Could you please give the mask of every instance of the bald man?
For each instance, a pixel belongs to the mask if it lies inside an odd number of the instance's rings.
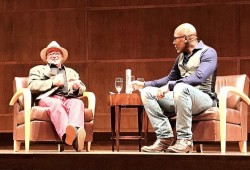
[[[191,129],[192,121],[192,116],[200,113],[208,109],[213,106],[216,106],[218,101],[214,88],[216,78],[217,58],[217,54],[215,50],[197,39],[197,33],[195,27],[187,22],[178,26],[174,31],[173,44],[178,54],[177,58],[170,73],[165,77],[151,81],[142,82],[136,81],[131,82],[131,86],[136,90],[141,89],[141,97],[147,114],[156,134],[157,139],[152,146],[144,146],[141,150],[145,152],[162,152],[185,153],[192,152],[193,146],[192,133]],[[177,139],[174,145],[174,138],[173,131],[168,118],[176,115],[176,137]]]

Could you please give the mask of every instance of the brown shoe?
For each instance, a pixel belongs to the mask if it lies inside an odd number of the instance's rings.
[[[68,145],[72,145],[72,144],[75,139],[77,135],[77,130],[74,126],[70,125],[69,124],[66,128],[66,134],[65,143]]]
[[[176,145],[170,146],[169,146],[167,150],[168,152],[177,153],[191,153],[193,150],[193,140],[191,139],[178,139],[175,144]]]
[[[175,138],[170,137],[172,138],[167,138],[157,139],[154,143],[153,145],[149,146],[145,146],[140,149],[144,152],[163,152],[173,143],[174,139]]]
[[[80,127],[77,131],[77,136],[73,143],[73,148],[77,151],[79,152],[83,150],[84,146],[84,144],[86,136],[86,132],[84,128],[82,127]]]

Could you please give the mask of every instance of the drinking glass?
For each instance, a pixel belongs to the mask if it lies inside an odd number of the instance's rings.
[[[118,93],[119,95],[121,90],[122,90],[123,84],[123,78],[118,77],[116,78],[115,79],[115,87]]]
[[[131,82],[134,81],[135,81],[135,76],[132,75],[131,78]]]
[[[144,82],[144,78],[137,78],[137,82],[138,81]]]

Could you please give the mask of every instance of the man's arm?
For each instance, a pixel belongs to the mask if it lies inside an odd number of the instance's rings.
[[[171,80],[178,80],[180,77],[180,73],[178,67],[178,58],[180,57],[177,57],[177,58],[172,69],[169,74],[169,75],[157,80],[143,82],[137,81],[132,81],[130,85],[133,89],[134,90],[142,89],[143,88],[147,86],[160,87],[166,86],[167,85],[168,87],[168,82]]]
[[[28,86],[30,89],[32,93],[37,93],[47,91],[51,89],[53,84],[53,80],[48,77],[44,74],[45,70],[45,66],[36,66],[32,68],[31,68],[29,73],[28,82]]]
[[[200,65],[199,66],[197,70],[192,74],[191,75],[181,79],[178,80],[172,85],[170,82],[169,87],[171,89],[173,89],[174,85],[177,83],[181,82],[195,86],[199,85],[205,81],[216,69],[217,65],[217,55],[216,51],[212,48],[209,48],[209,49],[205,51],[201,57]]]
[[[169,74],[169,75],[166,76],[160,79],[151,81],[147,81],[145,82],[145,86],[161,87],[166,85],[166,83],[167,85],[169,81],[175,81],[181,78],[179,69],[178,68],[178,58],[179,58],[178,56],[174,64],[174,65]]]
[[[83,91],[86,91],[86,87],[84,83],[80,80],[79,74],[74,70],[70,68],[66,68],[67,73],[68,71],[67,75],[71,77],[67,78],[69,79],[68,86],[70,92],[72,92],[77,95],[81,95],[85,92]]]

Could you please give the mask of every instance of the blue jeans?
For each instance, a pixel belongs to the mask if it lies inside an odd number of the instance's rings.
[[[165,94],[165,96],[161,99],[156,98],[157,91],[157,87],[146,87],[143,89],[141,89],[141,96],[144,107],[147,114],[156,134],[157,138],[166,138],[173,137],[173,131],[169,121],[168,116],[176,116],[176,125],[177,139],[192,139],[192,130],[191,132],[192,124],[192,115],[198,114],[208,109],[213,106],[213,101],[209,95],[194,87],[190,85],[183,83],[178,83],[173,90]]]

